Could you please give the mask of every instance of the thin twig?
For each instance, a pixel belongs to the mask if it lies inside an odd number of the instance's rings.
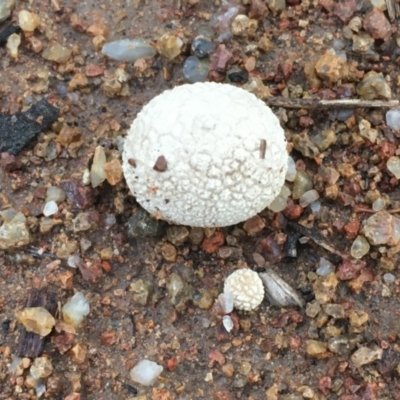
[[[288,225],[293,229],[298,232],[312,240],[312,241],[318,245],[331,253],[336,255],[342,258],[343,260],[352,262],[354,264],[361,265],[365,265],[365,262],[355,259],[350,255],[336,248],[332,245],[327,242],[325,238],[321,234],[321,233],[314,228],[307,228],[297,223],[293,222],[289,222]]]
[[[378,212],[372,209],[360,206],[355,206],[352,210],[356,213],[365,213],[374,214]],[[390,214],[395,214],[400,213],[400,208],[393,208],[395,209],[384,210]]]
[[[377,212],[375,210],[360,206],[355,206],[353,209],[354,212],[357,213],[366,213],[373,214]]]
[[[317,108],[321,109],[332,108],[391,108],[399,106],[399,100],[372,100],[350,99],[330,100],[308,99],[300,99],[280,97],[268,97],[263,100],[269,105],[287,108],[303,108],[308,109]]]

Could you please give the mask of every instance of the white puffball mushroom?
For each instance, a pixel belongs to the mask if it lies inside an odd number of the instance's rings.
[[[249,269],[240,269],[233,272],[226,280],[224,286],[224,293],[232,293],[234,301],[234,307],[239,310],[250,311],[258,307],[264,299],[264,287],[261,279],[257,273]]]
[[[218,227],[232,225],[244,221],[258,213],[270,204],[279,193],[284,182],[288,161],[284,132],[270,108],[253,94],[232,85],[207,82],[182,85],[166,91],[152,99],[137,116],[132,125],[125,141],[123,155],[123,172],[130,190],[142,207],[155,216],[177,224],[199,227]]]

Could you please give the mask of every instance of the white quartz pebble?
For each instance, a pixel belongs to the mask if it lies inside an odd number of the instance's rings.
[[[107,43],[103,46],[102,51],[103,54],[115,60],[122,61],[133,62],[141,58],[148,59],[153,58],[156,54],[156,50],[146,41],[142,39],[124,39],[116,41]]]
[[[43,211],[43,215],[46,217],[53,215],[58,212],[58,206],[56,202],[54,201],[50,201],[46,203]]]
[[[162,372],[163,371],[163,367],[152,361],[144,359],[138,362],[138,363],[135,367],[131,369],[130,374],[132,380],[143,385],[148,386],[154,383]]]
[[[400,109],[391,109],[393,110],[389,110],[386,114],[386,123],[388,127],[394,130],[400,130]]]
[[[223,325],[227,332],[230,332],[233,328],[233,322],[230,316],[228,315],[224,315],[222,319]]]
[[[62,308],[62,312],[64,321],[71,325],[75,327],[79,327],[85,317],[89,314],[90,310],[89,304],[81,292],[77,292]]]

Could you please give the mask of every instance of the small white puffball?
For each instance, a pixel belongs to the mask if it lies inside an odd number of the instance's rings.
[[[81,292],[76,292],[72,298],[68,300],[62,308],[62,313],[64,321],[69,324],[75,327],[79,327],[85,317],[89,314],[90,310],[89,304]]]
[[[131,368],[130,375],[132,380],[143,385],[148,386],[154,383],[162,372],[163,371],[163,367],[152,361],[144,359],[138,362],[135,367]]]
[[[234,307],[239,310],[250,311],[258,307],[264,299],[264,287],[261,279],[257,273],[249,269],[240,269],[233,272],[226,280],[224,286],[224,293],[230,292],[233,296],[234,302]]]
[[[267,105],[253,94],[232,85],[207,82],[183,85],[164,92],[150,101],[136,117],[125,140],[123,155],[123,169],[125,178],[130,190],[142,207],[157,217],[179,224],[195,227],[213,227],[233,225],[254,216],[270,204],[279,193],[284,182],[288,164],[285,136],[278,119]]]

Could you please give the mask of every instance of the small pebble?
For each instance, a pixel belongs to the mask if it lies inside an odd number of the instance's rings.
[[[210,64],[208,60],[201,60],[195,56],[189,56],[185,61],[183,65],[183,74],[186,79],[191,83],[200,82],[204,82],[209,72],[209,68]]]
[[[46,217],[53,215],[58,212],[58,206],[56,202],[54,201],[50,201],[46,203],[43,211],[43,215]]]
[[[374,361],[382,359],[383,351],[381,348],[377,348],[371,349],[367,347],[361,347],[351,356],[351,360],[357,368],[359,368],[364,365],[367,364],[374,362]]]
[[[102,146],[97,146],[94,153],[93,162],[90,171],[90,179],[92,187],[95,188],[102,184],[106,180],[107,176],[103,168],[106,163],[106,157],[104,149]]]
[[[222,35],[227,34],[225,36],[229,37],[229,33],[231,36],[230,27],[231,23],[234,18],[238,15],[241,10],[241,6],[233,6],[233,5],[227,9],[222,15],[215,15],[213,19],[212,23],[217,32]],[[221,37],[218,38],[221,39]]]
[[[385,40],[389,39],[392,34],[392,28],[390,23],[383,12],[377,8],[373,8],[371,12],[364,17],[363,24],[364,29],[375,39],[380,39]]]
[[[395,277],[394,275],[390,273],[387,273],[383,275],[383,278],[386,283],[393,283],[395,281]]]
[[[311,356],[317,357],[322,354],[327,352],[328,348],[327,344],[323,342],[314,340],[307,340],[306,343],[306,352]]]
[[[333,84],[340,80],[345,72],[345,63],[342,58],[337,55],[335,55],[328,53],[326,53],[320,56],[315,65],[315,70],[318,76],[329,84]]]
[[[292,198],[296,200],[296,199],[300,199],[301,196],[308,191],[312,189],[313,185],[312,181],[308,174],[304,171],[301,170],[297,171],[292,192]]]
[[[72,298],[67,301],[62,308],[62,313],[64,321],[69,324],[75,327],[79,327],[83,321],[85,317],[89,314],[90,310],[89,304],[81,292],[76,292]]]
[[[234,297],[232,293],[230,292],[224,292],[219,295],[217,300],[219,304],[221,307],[222,312],[226,313],[224,314],[228,314],[233,311],[234,303]]]
[[[72,51],[72,50],[56,42],[51,44],[48,47],[43,50],[42,55],[43,58],[49,61],[53,61],[60,64],[65,63],[67,62],[71,55]]]
[[[20,247],[29,244],[30,240],[30,234],[28,229],[26,225],[26,217],[21,213],[12,208],[8,209],[0,212],[0,215],[4,221],[0,228],[0,249],[7,249],[15,247]]]
[[[287,0],[267,0],[266,2],[269,9],[271,10],[274,15],[279,12],[284,10],[287,8],[286,1]]]
[[[367,219],[363,228],[363,232],[366,237],[371,245],[379,245],[386,244],[390,246],[396,246],[400,241],[400,219],[392,215],[384,210],[383,210],[378,212],[371,216]]]
[[[364,138],[368,140],[372,143],[375,143],[377,139],[378,135],[378,131],[375,129],[371,128],[371,124],[368,120],[362,119],[359,124],[359,129],[360,135]]]
[[[181,49],[183,45],[183,41],[177,36],[173,35],[169,33],[165,33],[157,42],[157,49],[160,54],[167,59],[172,60],[178,56],[181,52]]]
[[[26,10],[21,10],[18,14],[18,23],[21,29],[25,32],[33,32],[40,24],[40,18],[37,14],[30,12]]]
[[[374,38],[371,37],[368,33],[362,32],[362,33],[355,35],[353,35],[352,39],[353,41],[352,50],[357,53],[366,53],[371,51],[375,42]]]
[[[131,369],[130,374],[131,379],[136,382],[146,386],[152,385],[157,379],[162,372],[163,371],[163,367],[152,361],[144,359],[138,362],[135,367]]]
[[[379,196],[372,204],[372,206],[373,210],[377,212],[383,210],[386,206],[386,202],[384,198],[380,197]]]
[[[299,202],[300,206],[304,208],[319,199],[319,195],[317,191],[313,189],[306,192],[299,198]]]
[[[209,57],[210,55],[214,50],[216,46],[215,44],[208,39],[204,38],[205,37],[197,36],[193,41],[191,47],[193,52],[196,57],[201,59]]]
[[[335,271],[335,266],[329,261],[322,257],[321,257],[319,261],[318,267],[316,271],[317,274],[321,276],[326,276],[330,274]]]
[[[165,230],[166,222],[152,218],[150,214],[146,211],[140,207],[128,220],[127,225],[127,232],[128,236],[135,238],[139,238],[154,237],[161,235]]]
[[[389,110],[386,114],[386,123],[389,128],[393,130],[398,131],[400,130],[400,109],[391,109],[393,110]]]
[[[42,380],[38,380],[36,383],[35,388],[37,398],[40,398],[46,391],[47,390],[46,385]]]
[[[396,156],[392,156],[387,160],[387,164],[386,165],[388,169],[396,178],[396,179],[400,179],[400,158]]]
[[[45,357],[37,357],[34,361],[30,369],[30,372],[32,376],[36,379],[43,378],[45,378],[51,375],[53,371],[53,367],[49,358]]]
[[[12,11],[15,6],[16,0],[10,0],[6,1],[2,0],[0,2],[0,23],[4,22],[11,14]]]
[[[134,293],[133,294],[133,300],[143,306],[147,305],[150,298],[151,292],[152,294],[153,287],[152,283],[149,281],[141,279],[138,279],[131,283],[129,287],[129,291]]]
[[[371,5],[376,8],[381,10],[382,11],[386,11],[387,7],[386,4],[387,3],[386,0],[370,0]]]
[[[360,97],[366,100],[381,99],[390,100],[392,96],[391,90],[389,85],[386,81],[382,73],[378,73],[374,71],[370,71],[364,76],[361,82],[357,85],[356,90]]]
[[[184,226],[172,225],[167,228],[166,237],[167,235],[167,240],[176,246],[178,246],[182,244],[188,239],[189,235],[189,229]]]
[[[319,201],[315,201],[310,204],[310,208],[313,213],[319,213],[321,209],[321,202]]]
[[[248,71],[235,71],[233,72],[228,72],[227,76],[228,76],[229,81],[233,83],[244,83],[248,81],[248,75],[249,75]]]
[[[22,375],[24,367],[22,358],[12,355],[12,360],[8,367],[9,372],[14,373],[12,374]]]
[[[35,333],[43,337],[49,334],[52,330],[55,324],[55,320],[48,310],[42,307],[28,307],[21,311],[17,311],[16,314],[17,319],[22,323],[27,331]]]
[[[109,226],[110,227],[116,224],[116,219],[115,215],[111,214],[107,214],[104,220],[105,225]]]
[[[337,140],[336,135],[334,131],[329,129],[330,130],[325,130],[319,133],[312,138],[312,140],[319,149],[319,150],[324,151],[328,149],[331,145],[336,143]]]
[[[287,186],[283,185],[281,189],[280,194],[268,205],[268,209],[276,213],[283,211],[286,208],[287,204],[287,200],[291,193],[289,188]]]
[[[156,50],[150,45],[148,41],[139,38],[137,39],[127,39],[119,40],[107,43],[102,47],[102,54],[103,54],[112,59],[120,61],[134,62],[141,58],[146,59],[151,59],[157,54]]]
[[[58,204],[62,203],[66,198],[66,194],[64,190],[61,188],[54,186],[52,186],[47,189],[46,193],[46,197],[45,201],[48,202],[53,201],[57,203]]]
[[[256,31],[258,26],[258,21],[254,19],[251,19],[245,15],[241,14],[238,14],[233,20],[231,26],[231,28],[233,35],[245,37],[254,37]]]
[[[8,37],[6,47],[10,54],[13,58],[18,58],[18,51],[21,41],[21,37],[19,34],[15,33],[14,33]]]
[[[289,156],[288,159],[288,168],[286,174],[285,179],[290,182],[293,182],[296,176],[297,171],[296,170],[296,165],[292,157]]]
[[[227,332],[231,332],[231,331],[233,328],[233,322],[230,316],[228,315],[224,315],[222,319],[223,325]]]
[[[103,169],[106,175],[107,180],[110,185],[114,186],[121,182],[123,178],[123,174],[122,167],[121,163],[119,159],[113,159],[103,165]]]
[[[68,266],[72,268],[76,268],[78,267],[80,262],[81,262],[81,258],[77,255],[72,255],[68,257],[67,262]]]

